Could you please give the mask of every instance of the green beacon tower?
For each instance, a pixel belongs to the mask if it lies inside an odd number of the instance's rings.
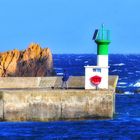
[[[111,41],[110,40],[110,31],[104,28],[104,26],[102,23],[101,29],[97,30],[99,29],[95,30],[95,31],[93,39],[94,39],[97,45],[97,66],[107,67],[108,65],[108,47]]]
[[[96,42],[97,46],[97,64],[96,66],[90,65],[85,66],[85,89],[93,89],[93,90],[98,88],[99,89],[108,89],[108,77],[109,77],[108,73],[109,69],[108,62],[108,47],[110,43],[110,31],[105,29],[103,24],[101,27],[101,29],[96,29],[94,33],[93,40]]]

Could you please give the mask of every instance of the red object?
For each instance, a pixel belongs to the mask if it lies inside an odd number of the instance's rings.
[[[91,83],[95,85],[96,86],[98,86],[101,82],[102,77],[96,75],[96,76],[91,77],[90,79]]]

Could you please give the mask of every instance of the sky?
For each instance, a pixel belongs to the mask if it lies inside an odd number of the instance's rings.
[[[140,14],[140,0],[0,0],[0,52],[2,52],[14,49],[24,50],[33,42],[38,43],[43,47],[41,48],[49,47],[53,54],[71,54],[96,53],[96,45],[92,38],[94,30],[100,28],[101,24],[104,23],[105,27],[111,31],[111,43],[109,46],[109,53],[121,53],[127,54],[140,53]]]

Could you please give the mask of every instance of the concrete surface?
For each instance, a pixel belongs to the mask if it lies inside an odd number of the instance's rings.
[[[52,87],[57,88],[61,88],[62,78],[63,77],[0,77],[0,89],[10,89],[15,88],[13,89],[17,88],[15,89],[22,88],[50,88]],[[68,81],[69,88],[74,89],[72,88],[76,89],[81,88],[79,89],[84,89],[85,83],[85,77],[83,76],[71,76]],[[114,86],[112,87],[116,87],[116,84],[115,86],[117,79],[118,81],[118,76],[109,76],[109,85]]]
[[[41,90],[34,89],[30,90],[7,90],[1,91],[2,98],[0,100],[0,116],[1,120],[10,121],[40,121],[61,120],[69,120],[78,119],[99,118],[110,118],[113,116],[114,108],[113,106],[114,102],[114,96],[113,91],[109,93],[107,92],[109,91],[102,91],[80,90],[47,90],[43,89]]]
[[[109,90],[84,90],[84,77],[71,77],[69,81],[69,85],[70,89],[66,90],[60,90],[61,84],[61,77],[57,78],[58,77],[32,78],[5,78],[1,78],[0,81],[1,85],[0,86],[1,90],[0,91],[0,120],[5,121],[43,121],[66,120],[85,119],[98,118],[112,118],[115,111],[115,95],[114,93],[115,89],[114,85],[118,77],[114,76],[110,77],[110,86]],[[52,86],[55,89],[51,89]]]

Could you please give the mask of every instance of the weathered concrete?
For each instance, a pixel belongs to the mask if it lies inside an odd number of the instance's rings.
[[[115,111],[114,105],[115,101],[115,94],[113,94],[115,90],[114,84],[117,77],[111,78],[110,85],[110,90],[84,90],[83,88],[84,82],[83,77],[71,77],[68,85],[72,88],[67,90],[63,90],[59,89],[61,81],[61,77],[57,78],[58,77],[54,77],[47,80],[48,76],[47,78],[25,78],[20,79],[16,78],[11,82],[12,84],[10,85],[9,77],[8,79],[9,83],[8,83],[11,87],[11,89],[2,89],[2,83],[4,86],[4,82],[1,80],[0,101],[0,119],[7,121],[39,121],[62,120],[84,119],[93,118],[112,118]],[[27,79],[30,80],[27,82],[31,85],[26,85]],[[5,87],[10,87],[6,85],[6,77],[5,79]],[[26,88],[27,89],[17,89],[20,88]],[[51,87],[55,87],[55,89],[51,89]],[[18,86],[16,86],[15,80]],[[72,78],[74,79],[72,83]]]
[[[37,90],[32,90],[34,89],[30,90],[5,90],[0,94],[4,95],[0,101],[1,106],[0,111],[0,117],[2,120],[11,121],[44,121],[55,120],[76,119],[82,119],[99,117],[104,118],[110,118],[113,116],[114,108],[113,106],[114,102],[114,95],[112,90],[112,93],[108,93],[108,91],[102,91],[80,90],[62,90],[51,90],[47,90],[47,91],[43,89]]]
[[[5,89],[17,88],[15,89],[20,88],[51,88],[53,87],[57,89],[57,88],[61,88],[62,77],[0,77],[0,89],[7,88]],[[79,89],[84,89],[85,83],[85,77],[83,76],[71,76],[69,79],[68,83],[69,87],[69,88],[74,89],[76,89],[81,88]],[[116,84],[118,80],[118,76],[109,76],[109,85],[114,88],[115,86],[116,88]]]

